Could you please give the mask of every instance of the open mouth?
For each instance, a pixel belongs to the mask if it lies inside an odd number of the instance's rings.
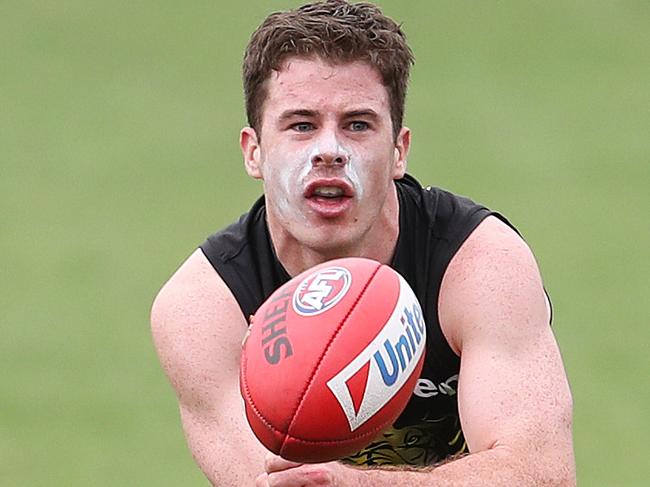
[[[304,195],[313,211],[323,217],[331,218],[343,215],[350,209],[354,194],[353,187],[346,181],[342,179],[317,179],[308,184],[305,190]]]
[[[322,198],[326,199],[349,198],[354,195],[352,186],[346,181],[342,179],[320,179],[312,181],[308,184],[303,195],[307,198]]]
[[[336,186],[320,186],[316,188],[312,193],[312,197],[333,198],[337,198],[341,197],[345,195],[345,191],[341,188]]]

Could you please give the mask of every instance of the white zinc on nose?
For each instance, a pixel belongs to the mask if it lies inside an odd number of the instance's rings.
[[[338,140],[335,133],[328,131],[323,131],[319,138],[317,143],[313,148],[310,155],[310,160],[313,165],[324,164],[345,164],[349,162],[351,155],[349,150],[341,145]]]

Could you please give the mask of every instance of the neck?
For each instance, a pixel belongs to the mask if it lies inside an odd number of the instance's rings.
[[[376,219],[371,225],[366,232],[354,240],[339,246],[323,245],[313,246],[299,241],[269,219],[269,229],[272,243],[275,249],[277,257],[287,271],[292,277],[313,266],[332,259],[347,257],[364,257],[388,264],[393,256],[399,234],[399,205],[396,188],[394,184],[389,189],[386,200]]]

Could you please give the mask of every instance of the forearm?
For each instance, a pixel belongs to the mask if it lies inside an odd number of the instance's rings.
[[[424,486],[447,487],[516,486],[520,487],[533,486],[575,486],[575,474],[572,451],[561,463],[549,459],[518,456],[505,447],[491,449],[471,454],[439,466],[423,468],[372,468],[358,471],[359,487],[397,487],[419,485]]]
[[[253,436],[251,432],[242,426],[238,415],[229,416],[225,414],[218,417],[200,417],[185,409],[181,408],[181,416],[187,443],[193,458],[211,484],[215,486],[253,486],[255,477],[264,469],[264,457],[266,452]]]

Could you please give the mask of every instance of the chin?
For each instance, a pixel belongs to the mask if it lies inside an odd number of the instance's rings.
[[[311,231],[307,237],[302,240],[303,245],[325,256],[329,259],[348,256],[350,249],[354,247],[354,242],[357,241],[354,237],[343,233],[339,227],[332,229]]]

